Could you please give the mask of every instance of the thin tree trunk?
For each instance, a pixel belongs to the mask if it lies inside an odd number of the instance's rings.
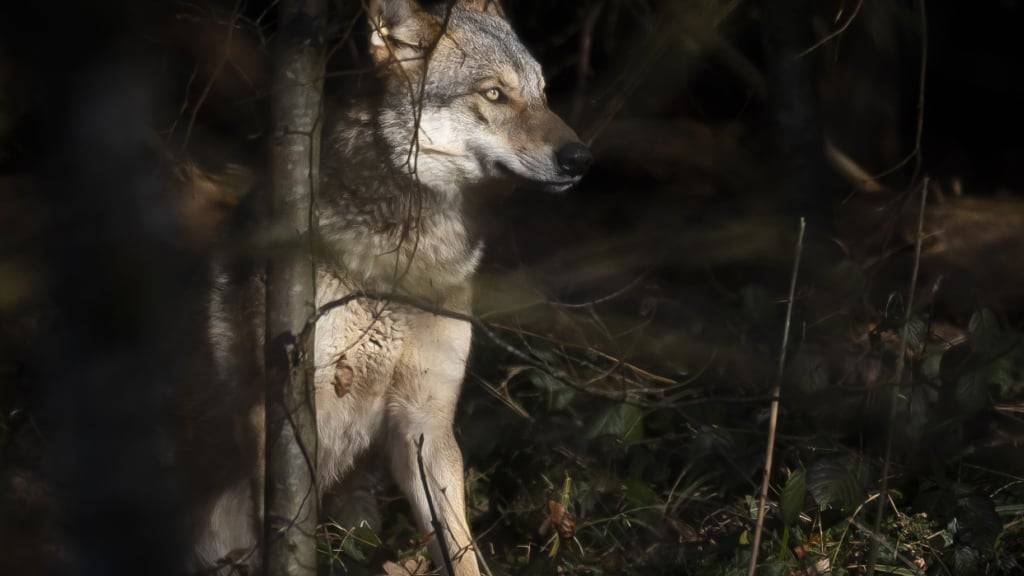
[[[315,312],[315,271],[312,248],[312,234],[315,224],[313,204],[318,178],[323,70],[322,50],[325,10],[324,0],[280,0],[280,20],[273,65],[270,215],[276,244],[268,265],[267,290],[267,393],[264,564],[268,576],[316,575],[315,535],[318,518],[318,490],[316,486],[317,431],[313,375],[315,330],[302,331]]]

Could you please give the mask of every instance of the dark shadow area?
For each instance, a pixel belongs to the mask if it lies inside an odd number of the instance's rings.
[[[467,200],[488,250],[475,286],[474,316],[534,363],[528,365],[477,331],[455,428],[466,461],[469,521],[492,574],[746,574],[766,446],[771,386],[780,351],[798,220],[806,217],[808,230],[793,310],[760,574],[845,574],[1019,574],[1024,568],[1024,166],[1020,107],[1024,93],[1015,31],[1024,23],[1022,2],[885,2],[786,0],[505,0],[512,25],[545,69],[550,105],[592,146],[596,164],[578,187],[559,195],[527,190],[484,192]],[[244,437],[245,417],[214,419],[247,392],[217,395],[195,376],[210,354],[202,321],[213,258],[245,251],[234,226],[254,210],[266,170],[270,53],[275,31],[274,2],[86,2],[7,8],[0,29],[0,574],[183,574],[195,532],[194,514],[252,451]],[[396,490],[382,481],[359,487],[381,503],[381,526],[354,528],[340,521],[345,503],[326,499],[323,574],[378,574],[419,558],[427,546]],[[365,97],[373,72],[360,2],[336,0],[328,24],[326,94],[337,101]],[[885,518],[874,526],[888,459]],[[917,237],[920,197],[927,187],[923,235]],[[907,296],[915,266],[917,292]]]

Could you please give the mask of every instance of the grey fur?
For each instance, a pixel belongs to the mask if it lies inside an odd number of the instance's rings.
[[[468,313],[472,305],[471,280],[482,256],[483,245],[471,235],[463,206],[466,194],[491,181],[512,178],[560,191],[580,179],[561,175],[555,152],[578,137],[547,107],[541,70],[496,8],[475,0],[460,0],[448,15],[442,7],[426,13],[411,0],[376,0],[370,3],[371,52],[381,67],[381,94],[329,114],[318,205],[319,242],[324,250],[318,263],[317,302],[319,306],[357,290],[405,293],[454,311]],[[470,344],[470,325],[405,306],[356,300],[322,318],[317,324],[315,377],[319,440],[319,487],[323,491],[347,477],[358,458],[372,448],[384,454],[395,479],[409,499],[424,534],[430,531],[423,490],[415,470],[415,438],[425,435],[424,460],[456,560],[457,576],[479,575],[465,513],[461,456],[451,429]],[[262,346],[262,288],[256,274],[235,274],[219,261],[211,272],[216,282],[209,303],[209,335],[216,383],[225,388],[244,388],[261,375],[260,355],[239,350],[242,345]],[[211,566],[227,556],[251,565],[259,555],[248,553],[258,542],[263,416],[258,394],[250,394],[242,420],[257,438],[253,468],[220,491],[200,521],[196,567]],[[499,86],[508,102],[492,102],[483,94]]]

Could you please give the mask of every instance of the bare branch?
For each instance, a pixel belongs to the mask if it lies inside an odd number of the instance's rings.
[[[845,32],[855,20],[863,6],[863,0],[858,0],[857,4],[847,21],[835,31],[827,35],[821,40],[802,52],[796,55],[797,58],[801,58],[806,56]]]

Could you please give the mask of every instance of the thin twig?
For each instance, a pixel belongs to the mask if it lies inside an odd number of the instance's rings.
[[[927,16],[925,0],[919,0],[919,12],[921,32],[921,59],[917,108],[917,124],[915,138],[915,149],[916,153],[914,170],[910,182],[914,183],[919,177],[923,161],[922,147],[925,107],[925,98],[927,79],[928,53],[928,39]]]
[[[514,333],[521,336],[527,336],[563,347],[582,350],[608,361],[614,362],[634,373],[640,377],[669,387],[658,390],[663,391],[692,383],[694,379],[690,378],[683,382],[651,372],[625,360],[604,352],[590,345],[566,341],[547,336],[518,327],[509,326],[491,321],[490,326],[496,329]]]
[[[899,170],[912,160],[915,160],[915,177],[911,181],[911,185],[915,181],[922,162],[921,153],[921,147],[924,125],[925,99],[926,95],[928,52],[927,14],[924,0],[920,0],[919,19],[921,31],[921,63],[919,73],[919,77],[915,147],[902,159],[898,163],[882,172],[872,175],[872,180],[878,180]]]
[[[574,303],[552,302],[552,304],[562,308],[573,309],[592,307],[615,299],[631,290],[646,278],[648,272],[644,272],[631,281],[623,287],[605,295],[586,302]]]
[[[888,495],[888,489],[894,431],[898,409],[898,398],[904,372],[910,322],[912,318],[915,293],[916,291],[924,236],[923,232],[929,185],[929,179],[925,178],[922,185],[914,260],[899,350],[899,354],[896,361],[894,381],[891,391],[889,415],[885,454],[882,472],[882,488],[874,525],[874,533],[880,533],[885,508],[884,504]],[[872,545],[869,558],[867,576],[872,576],[879,549],[877,542]]]
[[[859,0],[852,14],[842,26],[826,36],[816,43],[796,56],[796,58],[801,58],[809,54],[845,32],[857,17],[863,5],[863,0]]]
[[[538,369],[548,376],[575,390],[606,399],[646,408],[653,407],[655,403],[644,400],[638,396],[644,391],[599,389],[582,385],[569,377],[563,372],[554,370],[532,355],[512,345],[498,335],[484,322],[479,318],[470,314],[446,309],[408,295],[392,293],[383,293],[368,291],[357,291],[322,305],[307,321],[301,336],[305,337],[315,326],[318,320],[335,309],[342,308],[355,301],[362,300],[373,300],[405,306],[440,317],[467,322],[482,333],[492,342],[508,353],[532,368]]]
[[[805,218],[801,218],[799,231],[795,249],[794,262],[791,278],[782,342],[772,392],[768,436],[765,458],[765,464],[762,482],[759,507],[753,542],[752,554],[748,565],[748,576],[753,576],[756,572],[758,555],[766,512],[778,418],[781,389],[784,372],[785,360],[787,350],[797,282],[802,254],[806,222]]]
[[[449,548],[448,547],[443,525],[438,518],[434,505],[433,499],[428,484],[422,452],[425,441],[425,436],[421,434],[417,443],[417,461],[421,480],[431,518],[431,522],[441,553],[447,572],[450,576],[454,576],[455,574]]]

